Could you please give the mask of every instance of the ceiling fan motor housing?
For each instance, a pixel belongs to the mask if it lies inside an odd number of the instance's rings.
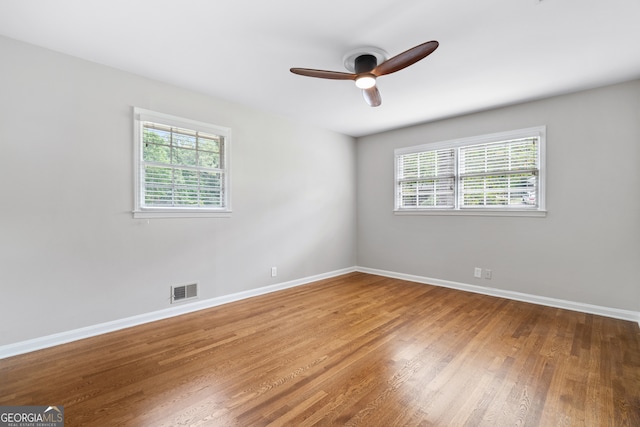
[[[369,72],[374,69],[377,65],[377,58],[373,55],[368,54],[364,54],[355,58],[354,65],[354,70],[356,74],[365,73]]]

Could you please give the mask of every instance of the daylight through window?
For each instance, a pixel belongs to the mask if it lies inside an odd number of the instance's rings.
[[[529,129],[398,149],[395,151],[396,165],[396,212],[451,212],[490,213],[499,211],[504,213],[529,212],[544,212],[544,164],[545,127],[538,127]]]
[[[138,158],[137,167],[138,186],[136,211],[139,213],[156,214],[213,213],[228,210],[228,129],[158,114],[136,110],[137,134],[138,143],[137,152]]]

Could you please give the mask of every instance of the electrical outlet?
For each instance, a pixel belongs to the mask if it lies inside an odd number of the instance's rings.
[[[484,272],[484,279],[488,279],[488,280],[492,279],[492,270],[488,269],[485,269]]]
[[[474,269],[474,277],[477,278],[482,278],[482,269],[478,267],[477,267],[475,268]]]
[[[277,267],[271,267],[271,277],[276,277],[277,275]]]

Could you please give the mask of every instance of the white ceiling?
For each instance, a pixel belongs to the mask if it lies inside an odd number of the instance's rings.
[[[0,5],[0,33],[5,36],[278,114],[350,135],[360,136],[403,126],[632,79],[640,77],[640,0],[325,0],[321,1],[277,0],[1,0]],[[441,46],[430,56],[408,68],[377,79],[383,102],[381,107],[368,107],[353,82],[307,78],[289,73],[291,66],[344,71],[343,55],[361,46],[374,46],[394,55],[428,40],[438,40]]]

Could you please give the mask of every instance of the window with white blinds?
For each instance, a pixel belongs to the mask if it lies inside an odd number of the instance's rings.
[[[545,126],[533,128],[399,149],[395,150],[396,192],[395,211],[401,213],[428,213],[440,212],[491,214],[525,214],[544,212],[544,174]]]
[[[197,122],[140,109],[135,109],[136,137],[136,204],[133,216],[139,217],[158,216],[198,216],[205,215],[214,216],[229,212],[229,178],[228,155],[230,132],[228,128]]]
[[[398,187],[401,207],[408,208],[428,207],[433,208],[453,208],[455,204],[455,154],[453,149],[443,149],[407,154],[398,158]]]

